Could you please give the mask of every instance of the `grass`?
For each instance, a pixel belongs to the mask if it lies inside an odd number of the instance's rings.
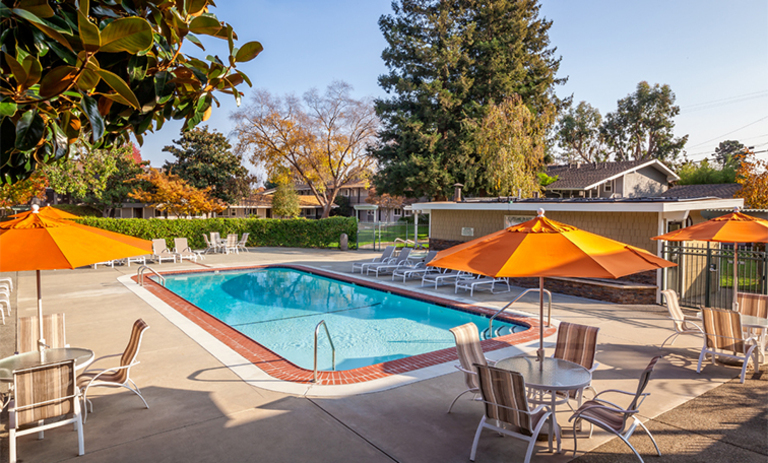
[[[358,231],[358,242],[360,247],[372,245],[375,237],[377,242],[380,240],[382,244],[392,244],[398,238],[405,240],[407,236],[408,240],[413,240],[414,225],[397,223],[392,225],[381,225],[381,235],[377,227],[376,231],[372,228],[360,227]],[[427,244],[429,236],[429,224],[419,225],[418,241]],[[407,228],[407,235],[406,234],[406,226]]]

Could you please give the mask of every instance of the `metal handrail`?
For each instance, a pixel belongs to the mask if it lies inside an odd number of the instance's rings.
[[[148,270],[157,275],[161,282],[161,284],[164,288],[166,285],[166,279],[154,269],[146,265],[141,265],[137,271],[137,278],[139,286],[144,286],[144,270]]]
[[[490,318],[489,323],[488,334],[486,338],[492,337],[493,330],[492,325],[494,319],[508,308],[513,304],[519,300],[525,295],[530,292],[538,292],[541,290],[538,288],[531,288],[524,291],[513,300],[506,305],[498,311]],[[548,307],[547,326],[550,326],[551,322],[551,316],[552,296],[550,290],[544,289],[544,293],[548,295]]]
[[[323,326],[327,335],[332,351],[332,368],[335,372],[335,349],[329,330],[328,330],[326,322],[323,320],[317,324],[314,334],[314,373],[313,382],[316,383],[317,381],[318,369],[317,364],[318,354],[318,335],[320,327]]]

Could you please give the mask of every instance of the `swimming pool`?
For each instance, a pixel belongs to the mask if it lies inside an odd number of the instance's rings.
[[[481,315],[438,305],[290,268],[273,267],[242,271],[210,272],[165,275],[167,288],[212,316],[301,368],[313,369],[313,347],[315,326],[322,320],[326,322],[336,350],[336,371],[350,370],[453,347],[454,339],[448,329],[469,322],[475,323],[481,332],[487,327],[488,319]],[[318,369],[331,370],[331,349],[327,338],[321,329],[318,352]],[[527,330],[529,326],[501,321],[499,336]]]

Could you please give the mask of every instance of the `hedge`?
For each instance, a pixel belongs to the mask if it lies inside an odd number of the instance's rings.
[[[345,232],[349,237],[349,243],[353,245],[356,241],[357,229],[357,222],[356,218],[338,217],[317,220],[299,219],[249,219],[227,218],[197,219],[121,219],[86,217],[78,220],[79,223],[144,239],[164,238],[169,249],[173,249],[173,238],[186,237],[190,246],[194,249],[206,249],[203,233],[210,236],[210,232],[219,232],[222,237],[226,237],[228,233],[236,233],[239,237],[246,232],[250,233],[246,246],[254,246],[318,248],[338,247],[340,235]]]

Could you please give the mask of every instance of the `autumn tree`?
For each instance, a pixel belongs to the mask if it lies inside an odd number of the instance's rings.
[[[376,205],[385,212],[385,222],[389,222],[389,217],[392,210],[403,207],[407,198],[402,196],[392,195],[385,193],[379,195],[374,187],[368,190],[368,196],[365,198],[367,203]]]
[[[682,150],[689,136],[674,138],[674,123],[673,118],[679,114],[680,108],[674,104],[676,98],[669,85],[650,85],[644,81],[638,84],[635,92],[618,101],[617,111],[606,114],[601,130],[601,134],[610,152],[617,161],[658,159],[664,161],[674,161]]]
[[[37,172],[29,178],[12,184],[0,184],[0,214],[5,215],[14,206],[27,204],[34,198],[44,199],[46,188],[49,182],[42,172]]]
[[[577,160],[581,162],[602,162],[608,159],[601,139],[600,128],[602,121],[602,117],[598,109],[593,107],[588,102],[582,101],[575,107],[570,107],[562,113],[558,119],[556,129],[556,137],[559,147],[564,150],[564,157],[567,162]]]
[[[250,153],[252,164],[265,168],[270,175],[282,169],[289,169],[294,178],[306,184],[323,207],[323,218],[328,217],[339,190],[349,183],[356,181],[368,174],[374,161],[366,152],[375,139],[378,123],[372,103],[368,100],[356,100],[350,97],[351,87],[343,82],[333,82],[322,94],[313,89],[304,94],[301,100],[292,96],[278,97],[262,89],[254,93],[251,103],[234,114],[238,143],[236,149],[238,153]]]
[[[736,180],[741,186],[740,190],[736,192],[735,197],[743,198],[747,207],[758,209],[764,209],[768,208],[768,161],[757,158],[754,152],[745,149],[741,154],[735,155],[740,163]]]
[[[243,82],[250,84],[248,77],[235,69],[236,64],[254,59],[263,49],[257,41],[235,46],[236,35],[231,25],[219,21],[210,10],[215,4],[210,0],[145,1],[83,0],[0,0],[0,29],[3,53],[0,57],[0,183],[13,183],[28,177],[41,166],[65,159],[81,134],[89,135],[96,148],[107,149],[125,144],[132,133],[141,143],[143,134],[149,130],[159,130],[168,119],[185,119],[184,130],[191,129],[210,115],[213,103],[219,104],[213,92],[233,93],[239,104],[241,93],[235,88]],[[186,42],[205,49],[199,37],[204,35],[228,41],[228,52],[224,60],[210,54],[203,60],[181,52]]]
[[[234,203],[246,196],[250,193],[254,179],[242,163],[243,157],[241,153],[235,155],[231,150],[232,146],[224,135],[214,130],[209,132],[207,125],[182,133],[181,139],[173,140],[174,145],[164,147],[163,151],[171,153],[175,158],[174,162],[167,161],[163,168],[167,171],[171,171],[189,184],[199,189],[211,186],[211,195],[227,203]]]
[[[482,184],[486,185],[488,193],[504,196],[517,193],[520,189],[524,197],[529,197],[540,190],[537,173],[542,164],[545,152],[546,118],[536,118],[518,96],[514,96],[499,103],[489,105],[487,114],[479,123],[471,125],[481,166]]]
[[[376,109],[383,122],[379,143],[373,153],[379,162],[380,168],[374,178],[376,189],[392,194],[439,199],[448,197],[454,183],[463,183],[468,194],[494,189],[484,173],[474,129],[487,114],[492,104],[500,104],[506,99],[518,94],[536,118],[549,116],[559,103],[553,91],[555,85],[564,81],[556,77],[560,61],[549,41],[548,32],[552,23],[539,16],[540,6],[538,0],[481,0],[475,1],[400,0],[393,2],[393,14],[381,16],[379,24],[387,44],[382,56],[388,69],[387,73],[379,77],[379,83],[388,96],[376,101]]]
[[[149,171],[138,176],[138,180],[148,182],[151,186],[148,190],[134,189],[128,196],[140,202],[149,203],[159,210],[175,216],[186,217],[208,214],[214,212],[219,213],[224,211],[226,207],[219,199],[211,197],[210,192],[211,188],[196,189],[177,176],[171,173],[166,174],[156,169],[150,169]]]

